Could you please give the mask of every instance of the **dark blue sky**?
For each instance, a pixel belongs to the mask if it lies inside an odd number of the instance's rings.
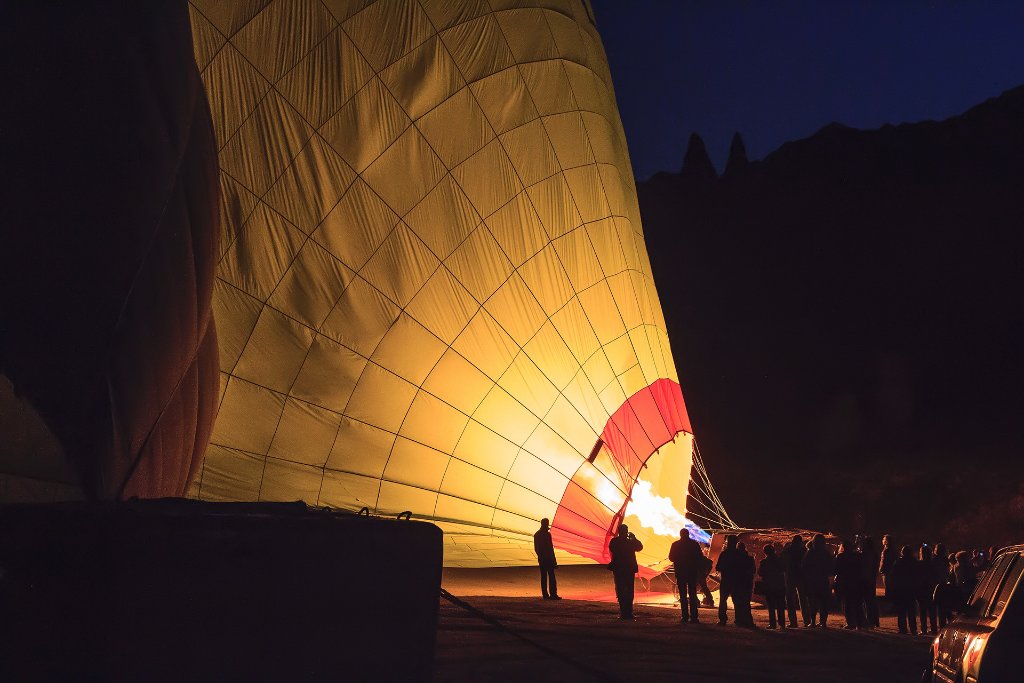
[[[722,171],[733,131],[742,132],[751,159],[759,159],[786,141],[806,137],[833,120],[858,128],[951,116],[1024,81],[1024,1],[867,1],[823,0],[785,1],[693,0],[661,1],[591,0],[611,67],[636,177],[643,180],[659,170],[678,171],[690,132],[700,133],[717,168]]]

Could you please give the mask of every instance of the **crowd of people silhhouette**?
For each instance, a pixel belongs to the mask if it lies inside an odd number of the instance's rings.
[[[935,634],[964,607],[981,574],[988,568],[993,552],[981,550],[948,553],[943,543],[894,546],[889,535],[883,537],[880,551],[870,536],[838,542],[838,552],[820,532],[807,539],[799,533],[778,549],[772,542],[762,546],[758,563],[737,535],[728,535],[714,567],[719,580],[718,624],[728,624],[728,602],[732,603],[736,626],[755,628],[750,604],[755,593],[763,598],[768,614],[768,629],[827,627],[833,596],[841,607],[846,629],[872,629],[880,626],[879,580],[896,613],[899,633]],[[668,552],[679,591],[681,623],[700,623],[699,606],[716,607],[707,582],[713,566],[706,549],[683,528]],[[607,546],[612,560],[607,567],[613,574],[620,619],[633,620],[634,580],[639,568],[636,555],[644,546],[623,523]],[[534,539],[541,575],[541,592],[545,599],[558,599],[554,570],[556,563],[548,520],[544,519]]]
[[[978,582],[979,577],[990,565],[994,550],[962,550],[954,553],[948,552],[944,544],[938,543],[932,548],[927,544],[902,546],[897,550],[887,535],[883,540],[880,568],[885,587],[885,594],[893,603],[896,609],[898,628],[901,633],[918,633],[935,633],[953,618],[954,613],[960,610]]]

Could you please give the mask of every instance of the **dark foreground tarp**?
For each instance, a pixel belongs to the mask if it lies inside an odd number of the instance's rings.
[[[212,503],[169,499],[121,503],[0,506],[0,613],[0,680],[428,680],[431,674],[442,564],[442,533],[433,524],[310,510],[302,503]]]

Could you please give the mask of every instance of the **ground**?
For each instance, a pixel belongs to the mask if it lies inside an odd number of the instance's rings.
[[[717,625],[717,611],[701,608],[701,624],[681,624],[671,593],[637,590],[636,622],[618,621],[610,574],[599,566],[561,567],[558,572],[560,601],[540,600],[536,568],[445,569],[443,586],[460,604],[442,598],[433,678],[437,681],[696,681],[784,681],[807,682],[918,681],[928,659],[929,637],[897,635],[894,616],[883,615],[881,628],[873,631],[846,631],[842,616],[831,615],[828,629],[767,630],[767,611],[755,608],[756,630]]]

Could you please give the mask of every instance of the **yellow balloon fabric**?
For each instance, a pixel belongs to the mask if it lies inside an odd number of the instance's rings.
[[[433,519],[447,532],[447,564],[507,564],[533,561],[531,538],[541,517],[554,518],[576,472],[588,466],[620,492],[604,504],[613,517],[634,480],[615,475],[615,458],[590,459],[611,417],[633,396],[661,379],[678,382],[642,234],[634,183],[606,60],[588,3],[577,0],[421,0],[245,2],[191,1],[195,57],[205,83],[219,148],[223,233],[214,299],[221,368],[220,406],[207,456],[189,495],[208,500],[301,500],[317,505]]]

